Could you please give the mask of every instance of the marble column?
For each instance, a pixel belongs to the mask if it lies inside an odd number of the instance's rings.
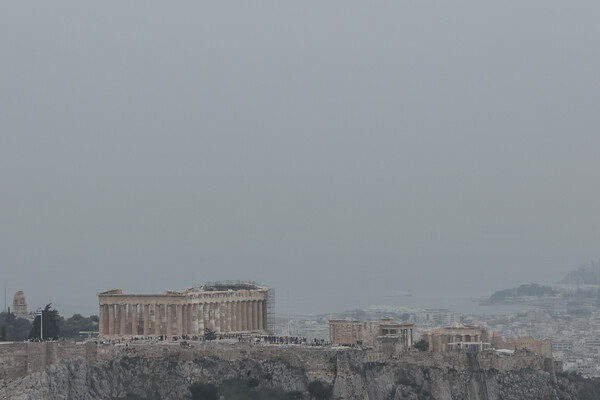
[[[263,314],[263,301],[258,301],[258,329],[262,331],[266,329],[264,327]]]
[[[236,331],[240,331],[241,329],[241,323],[240,306],[240,302],[235,300],[234,305],[234,330]]]
[[[205,303],[203,306],[203,325],[204,329],[209,328],[210,330],[210,303]]]
[[[110,307],[109,305],[104,305],[105,323],[105,334],[108,335],[109,333],[109,327],[110,315],[109,311]],[[113,317],[114,319],[114,316]]]
[[[121,317],[121,306],[117,304],[115,304],[115,327],[114,331],[115,335],[119,335],[121,331],[120,332],[121,323],[120,325]]]
[[[248,330],[253,330],[252,319],[253,321],[252,314],[252,304],[251,300],[246,302],[247,306],[247,322]]]
[[[220,314],[219,303],[214,303],[212,304],[213,310],[213,314],[214,324],[215,328],[214,328],[216,332],[220,332]]]
[[[252,331],[254,327],[253,326],[253,314],[252,316],[253,310],[253,306],[252,308],[253,302],[250,300],[249,300],[245,303],[247,303],[247,328],[249,331]]]
[[[99,336],[103,336],[106,335],[106,323],[105,325],[106,313],[105,307],[104,305],[100,305],[99,310]]]
[[[188,327],[189,331],[188,334],[191,335],[195,335],[197,332],[197,322],[196,318],[197,314],[197,304],[191,304],[189,305],[188,314]]]
[[[220,302],[218,303],[219,317],[219,322],[220,332],[222,332],[222,333],[226,331],[226,311],[225,304],[224,302]]]
[[[125,322],[124,323],[125,314],[124,316],[125,312],[123,310],[123,306],[121,305],[119,305],[117,306],[118,310],[118,319],[117,323],[118,327],[118,333],[119,335],[123,335],[124,328]]]
[[[204,307],[205,323],[205,328],[212,329],[215,327],[211,324],[212,314],[212,310],[211,312],[212,305],[211,303],[207,303]]]
[[[149,327],[150,311],[149,309],[150,305],[146,304],[142,305],[141,306],[140,313],[142,314],[143,322],[143,336],[148,336],[149,334]]]
[[[131,306],[130,304],[131,318],[131,332],[132,336],[137,336],[138,332],[138,309],[137,311],[138,305],[136,304],[132,304]]]
[[[241,304],[241,314],[242,320],[241,329],[242,331],[246,331],[247,329],[247,305],[246,301],[242,301]]]
[[[187,335],[191,335],[193,332],[193,306],[192,304],[188,304],[186,308],[187,314],[186,313],[187,327],[187,331],[184,333]]]
[[[218,316],[218,323],[219,331],[223,333],[225,330],[224,326],[225,320],[225,310],[223,306],[223,302],[219,302],[218,304],[217,302]]]
[[[252,300],[252,305],[253,323],[253,330],[258,330],[258,301],[254,300],[253,302]]]
[[[162,335],[166,334],[166,323],[164,322],[166,319],[166,305],[162,304],[159,304],[157,310],[159,319],[158,319],[156,328],[159,335]]]
[[[112,304],[108,305],[108,334],[110,335],[114,335],[115,333],[115,311],[114,306],[115,305]]]
[[[204,334],[204,304],[198,304],[197,313],[198,332],[199,336]]]
[[[254,329],[253,322],[253,310],[252,306],[253,302],[250,300],[248,301],[247,302],[247,318],[248,330],[251,331]]]
[[[263,319],[263,326],[265,331],[267,331],[269,330],[268,321],[267,302],[267,300],[264,300],[263,302],[262,300]]]
[[[213,309],[213,304],[208,302],[205,306],[205,328],[209,329],[214,330]]]
[[[176,329],[176,333],[179,337],[183,335],[184,327],[184,305],[177,305],[177,312],[176,317],[177,315]]]
[[[158,336],[162,334],[161,327],[161,318],[162,320],[161,311],[161,305],[159,304],[155,304],[154,307],[154,318],[153,329],[151,329],[151,335]]]
[[[210,303],[209,311],[210,323],[210,328],[213,330],[217,331],[216,322],[216,304],[214,303]]]
[[[226,325],[226,330],[227,332],[231,332],[232,330],[232,325],[233,307],[233,303],[231,302],[227,302],[226,305],[227,314]]]
[[[122,305],[120,306],[121,310],[120,329],[120,333],[121,335],[125,335],[126,333],[126,315],[127,311],[126,309],[126,305]]]
[[[167,321],[166,330],[166,335],[169,337],[173,336],[172,328],[173,322],[173,305],[169,304],[167,305],[166,306],[166,317]]]
[[[132,319],[132,305],[130,304],[126,305],[125,304],[126,314],[126,333],[131,333]]]
[[[101,338],[104,334],[104,309],[103,311],[104,306],[100,304],[99,309],[99,336],[101,336]]]
[[[216,332],[220,333],[221,329],[220,328],[220,312],[219,303],[213,303],[212,306],[213,311],[214,329]]]
[[[248,302],[247,300],[247,318],[248,330],[250,331],[254,330],[253,321],[253,301],[249,300]]]
[[[199,333],[199,324],[200,318],[199,320],[200,314],[200,305],[197,303],[193,305],[192,312],[193,323],[192,327],[193,331],[193,335],[198,335]]]
[[[219,316],[220,324],[219,324],[221,333],[222,332],[224,332],[228,329],[226,329],[227,319],[227,307],[225,302],[220,302],[219,305]]]
[[[129,323],[129,318],[127,315],[127,304],[121,304],[121,336],[125,336],[127,333],[127,327],[129,326],[128,321]]]
[[[124,321],[123,332],[120,334],[123,336],[129,333],[130,319],[129,313],[128,306],[127,304],[123,305],[122,304],[123,310]]]
[[[188,306],[184,304],[184,305],[179,306],[179,311],[183,312],[182,313],[182,318],[181,316],[182,322],[181,335],[185,335],[187,332],[188,326],[187,328],[188,324],[187,316],[188,312],[187,313]]]
[[[120,322],[121,310],[120,305],[116,304],[114,305],[115,311],[115,316],[114,333],[115,335],[119,335],[120,333]]]

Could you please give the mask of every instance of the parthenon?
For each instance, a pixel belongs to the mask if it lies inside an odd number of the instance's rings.
[[[164,336],[169,337],[188,335],[202,335],[206,327],[218,333],[251,331],[256,332],[268,332],[268,302],[272,296],[270,288],[249,283],[218,283],[188,288],[183,291],[171,291],[155,294],[125,294],[119,289],[98,293],[100,311],[99,315],[100,321],[99,335],[105,337]]]

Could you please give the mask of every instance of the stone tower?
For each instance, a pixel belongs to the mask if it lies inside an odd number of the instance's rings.
[[[27,315],[27,305],[25,300],[25,296],[23,292],[24,291],[19,291],[14,294],[12,313],[13,312],[17,317],[26,317]]]

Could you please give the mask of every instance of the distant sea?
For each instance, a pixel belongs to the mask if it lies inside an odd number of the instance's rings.
[[[484,295],[478,296],[471,296],[456,294],[439,295],[441,294],[425,295],[421,295],[415,296],[406,296],[383,299],[382,303],[370,305],[373,307],[377,307],[381,306],[432,309],[447,309],[451,311],[463,314],[496,314],[500,315],[507,314],[511,314],[532,309],[532,306],[524,305],[502,305],[480,306],[479,300],[488,297]]]
[[[367,296],[353,299],[356,301],[341,301],[337,304],[334,297],[329,302],[316,305],[311,301],[288,305],[285,300],[277,302],[277,315],[288,315],[288,306],[290,315],[301,316],[312,316],[338,313],[360,309],[365,310],[373,308],[395,310],[404,308],[411,309],[445,309],[462,314],[476,314],[499,315],[512,314],[532,309],[533,307],[525,305],[507,305],[479,306],[479,299],[489,298],[489,294],[475,295],[448,293],[435,293],[427,294],[419,293],[418,295],[382,296]]]

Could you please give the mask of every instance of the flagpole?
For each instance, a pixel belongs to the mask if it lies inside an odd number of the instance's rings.
[[[40,338],[43,342],[43,310],[40,316]]]

